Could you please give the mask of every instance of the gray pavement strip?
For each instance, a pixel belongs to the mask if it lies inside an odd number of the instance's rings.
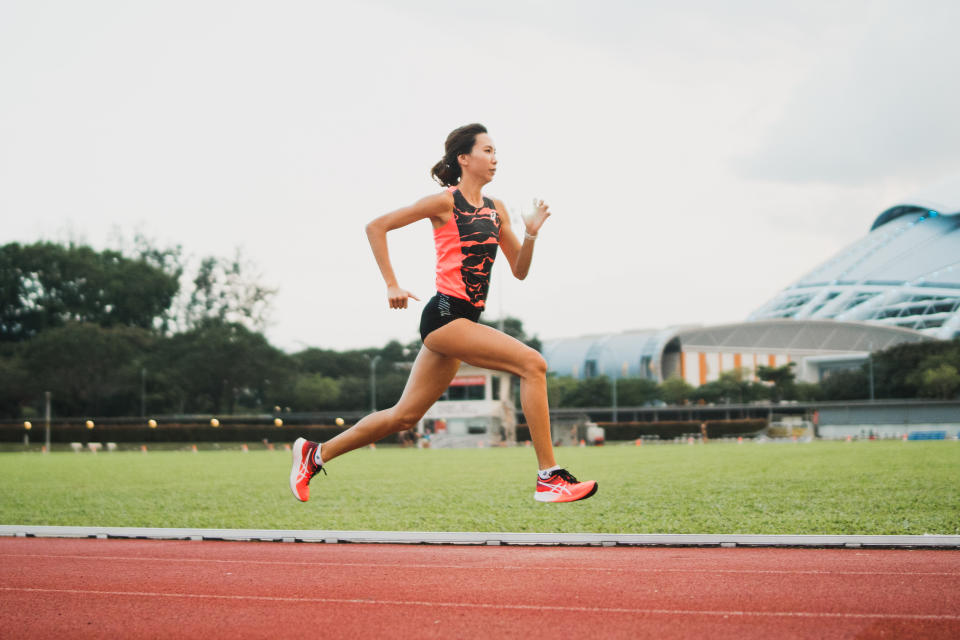
[[[923,548],[960,549],[960,535],[763,535],[741,534],[632,534],[562,533],[454,532],[360,531],[318,530],[155,528],[125,527],[77,527],[22,525],[0,525],[0,536],[15,537],[193,540],[348,543],[426,544],[455,545],[599,546],[738,547],[884,548]]]

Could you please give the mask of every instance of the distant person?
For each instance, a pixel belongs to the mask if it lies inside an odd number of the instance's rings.
[[[368,415],[347,430],[321,444],[300,438],[294,442],[290,486],[297,500],[308,501],[310,479],[336,457],[414,426],[448,387],[463,361],[475,366],[508,372],[521,377],[521,404],[529,426],[539,468],[534,499],[543,502],[570,502],[590,497],[598,490],[596,481],[580,482],[556,463],[552,443],[544,358],[535,350],[496,329],[478,323],[490,283],[490,273],[499,245],[516,278],[523,280],[528,273],[538,232],[551,213],[541,200],[525,224],[523,243],[513,233],[507,209],[501,201],[483,196],[483,187],[493,179],[497,165],[495,146],[485,127],[476,123],[457,128],[447,136],[444,156],[430,173],[446,189],[373,220],[366,227],[367,236],[386,285],[389,307],[406,310],[409,298],[420,299],[400,286],[389,259],[386,233],[427,218],[432,224],[437,256],[436,277],[437,294],[426,303],[421,316],[420,331],[423,343],[397,405]]]

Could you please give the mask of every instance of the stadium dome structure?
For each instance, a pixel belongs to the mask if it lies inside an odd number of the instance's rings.
[[[885,210],[874,220],[869,233],[799,279],[751,314],[747,321],[777,319],[816,320],[834,320],[875,324],[916,330],[932,338],[949,339],[960,336],[960,178],[954,178],[924,190]]]
[[[897,344],[929,341],[930,337],[914,330],[872,324],[822,320],[771,319],[725,325],[676,327],[659,330],[640,330],[548,340],[543,340],[543,354],[552,373],[581,379],[602,376],[617,378],[642,378],[660,382],[672,377],[680,377],[695,386],[718,379],[723,371],[739,369],[750,379],[756,379],[760,366],[777,367],[796,362],[798,379],[816,383],[833,371],[861,366],[872,351],[881,350]]]

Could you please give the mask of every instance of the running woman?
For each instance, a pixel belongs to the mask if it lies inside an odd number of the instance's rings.
[[[394,407],[367,415],[349,429],[321,444],[298,438],[294,444],[289,487],[300,502],[309,500],[309,481],[334,458],[414,426],[447,389],[462,361],[479,367],[512,373],[521,378],[521,402],[529,427],[539,466],[534,499],[541,502],[570,502],[588,498],[598,490],[596,481],[580,482],[555,462],[547,398],[546,361],[537,351],[501,332],[478,322],[490,285],[490,273],[499,245],[516,278],[523,280],[528,273],[538,232],[551,213],[541,200],[526,225],[522,244],[512,230],[507,209],[500,200],[483,196],[483,187],[493,179],[497,166],[495,146],[484,125],[472,124],[455,129],[446,139],[444,158],[433,167],[431,174],[446,190],[372,220],[365,228],[372,250],[385,282],[390,309],[407,309],[409,298],[420,299],[400,286],[390,261],[386,233],[426,218],[431,221],[437,254],[436,279],[437,294],[425,304],[419,325],[423,343],[401,397]]]

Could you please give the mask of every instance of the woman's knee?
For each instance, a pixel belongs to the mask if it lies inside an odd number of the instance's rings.
[[[532,348],[527,348],[523,356],[521,365],[523,370],[523,378],[542,378],[546,376],[547,368],[547,363],[541,354]]]
[[[396,405],[391,410],[391,423],[395,432],[403,431],[414,427],[420,420],[424,416],[423,412],[407,407]]]

